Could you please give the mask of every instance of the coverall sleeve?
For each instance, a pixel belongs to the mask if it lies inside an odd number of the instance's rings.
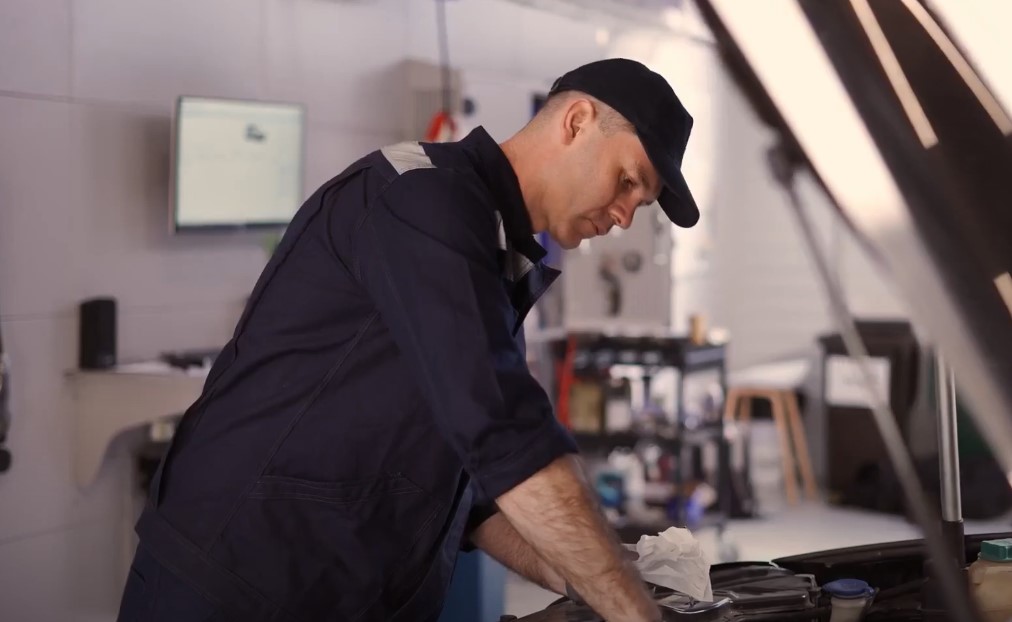
[[[494,211],[472,180],[451,170],[425,169],[405,173],[384,190],[369,208],[353,238],[355,271],[412,371],[412,379],[420,388],[444,438],[460,457],[476,488],[476,504],[488,504],[560,456],[578,451],[570,434],[559,425],[545,391],[529,372],[522,350],[511,332],[517,315],[507,296],[497,257],[497,229]]]
[[[494,502],[489,504],[476,505],[472,507],[469,513],[465,531],[466,536],[462,541],[460,549],[464,552],[470,552],[476,549],[475,545],[470,539],[471,534],[486,521],[498,513],[499,509]]]

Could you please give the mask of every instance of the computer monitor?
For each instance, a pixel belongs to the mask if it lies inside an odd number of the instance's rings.
[[[171,223],[173,231],[208,229],[274,228],[286,226],[303,200],[304,107],[296,104],[256,102],[183,96],[178,99],[174,123]]]

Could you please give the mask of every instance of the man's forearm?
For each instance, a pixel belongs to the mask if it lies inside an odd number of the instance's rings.
[[[632,565],[626,560],[614,533],[599,511],[592,492],[585,482],[575,457],[567,456],[557,460],[499,498],[498,503],[500,510],[523,538],[532,545],[539,555],[567,581],[599,615],[612,622],[661,620],[658,609]]]
[[[477,547],[517,574],[546,589],[559,594],[565,594],[565,581],[535,550],[515,529],[503,515],[499,513],[486,520],[471,535],[471,541]]]

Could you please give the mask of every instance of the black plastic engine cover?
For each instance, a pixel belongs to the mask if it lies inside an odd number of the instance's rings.
[[[662,588],[654,588],[657,601],[664,611],[666,620],[677,621],[717,622],[746,621],[753,617],[767,618],[771,615],[800,612],[817,607],[820,590],[811,575],[797,574],[771,564],[755,563],[739,563],[715,567],[710,573],[715,602],[702,602],[685,595]],[[603,622],[601,618],[588,608],[568,601],[563,601],[531,616],[521,618],[522,622]]]

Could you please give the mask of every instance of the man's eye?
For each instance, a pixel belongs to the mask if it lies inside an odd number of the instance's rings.
[[[627,177],[623,177],[622,181],[622,185],[624,189],[630,189],[634,186],[634,182],[629,178]]]

